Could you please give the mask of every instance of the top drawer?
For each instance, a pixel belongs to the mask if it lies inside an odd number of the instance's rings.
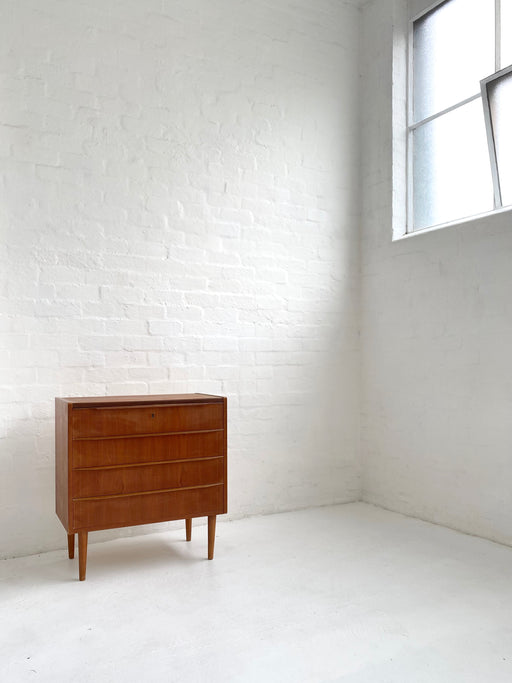
[[[167,433],[216,429],[222,429],[224,425],[223,403],[207,403],[205,404],[179,405],[168,406],[164,405],[142,406],[115,408],[106,407],[96,408],[75,408],[72,412],[72,420],[73,438],[116,436],[142,434]]]

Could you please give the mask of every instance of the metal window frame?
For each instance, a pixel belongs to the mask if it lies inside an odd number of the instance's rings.
[[[499,187],[499,180],[489,103],[487,93],[487,84],[512,70],[512,66],[500,70],[501,64],[501,0],[494,0],[495,54],[495,73],[480,81],[480,91],[469,97],[427,117],[419,121],[414,121],[413,113],[414,91],[414,72],[413,68],[414,56],[414,24],[421,18],[439,8],[451,0],[436,0],[435,2],[409,20],[408,42],[407,77],[407,121],[406,152],[407,156],[406,197],[406,234],[412,234],[431,228],[414,229],[413,184],[413,135],[415,130],[432,121],[481,97],[482,99],[488,146],[491,159],[491,172],[494,191],[495,203],[494,211],[502,209],[501,194]],[[460,221],[467,221],[469,217],[461,217]]]
[[[511,65],[485,78],[480,81],[482,101],[484,112],[484,117],[491,168],[491,172],[493,181],[495,209],[499,209],[503,208],[498,159],[497,160],[496,146],[492,121],[492,117],[488,92],[488,85],[512,73],[512,65]]]

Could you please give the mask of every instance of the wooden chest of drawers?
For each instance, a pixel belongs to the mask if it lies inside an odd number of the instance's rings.
[[[69,558],[74,557],[75,532],[79,542],[79,579],[85,580],[88,531],[182,519],[186,519],[186,538],[190,541],[192,517],[208,516],[208,559],[213,559],[216,515],[227,512],[227,400],[223,397],[200,394],[73,398],[56,398],[56,511],[68,534]]]

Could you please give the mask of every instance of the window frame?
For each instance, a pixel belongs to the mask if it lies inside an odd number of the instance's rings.
[[[406,68],[407,72],[406,81],[405,140],[405,227],[401,235],[394,230],[394,239],[419,234],[447,226],[454,225],[512,210],[512,205],[502,206],[501,195],[497,196],[496,188],[499,187],[499,177],[496,157],[487,89],[487,84],[512,71],[512,65],[501,69],[501,0],[494,0],[494,29],[495,51],[494,60],[495,72],[480,81],[480,88],[472,95],[456,103],[418,121],[414,121],[413,115],[414,97],[414,25],[416,21],[445,4],[448,0],[437,0],[408,19],[406,42],[407,46]],[[413,184],[413,133],[420,127],[478,99],[482,100],[486,136],[489,154],[494,195],[494,206],[491,210],[420,228],[414,229]]]
[[[488,92],[488,86],[494,82],[512,73],[512,64],[481,80],[480,82],[487,141],[490,157],[492,180],[493,178],[495,210],[510,208],[510,204],[503,206],[500,177],[497,158],[495,138],[493,128],[490,102]]]

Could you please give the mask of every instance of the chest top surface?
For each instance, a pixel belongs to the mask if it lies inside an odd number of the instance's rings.
[[[223,396],[198,393],[188,394],[171,394],[149,395],[102,396],[88,397],[60,397],[55,400],[64,403],[74,408],[89,408],[135,406],[146,406],[158,404],[170,404],[219,403],[223,402]]]

